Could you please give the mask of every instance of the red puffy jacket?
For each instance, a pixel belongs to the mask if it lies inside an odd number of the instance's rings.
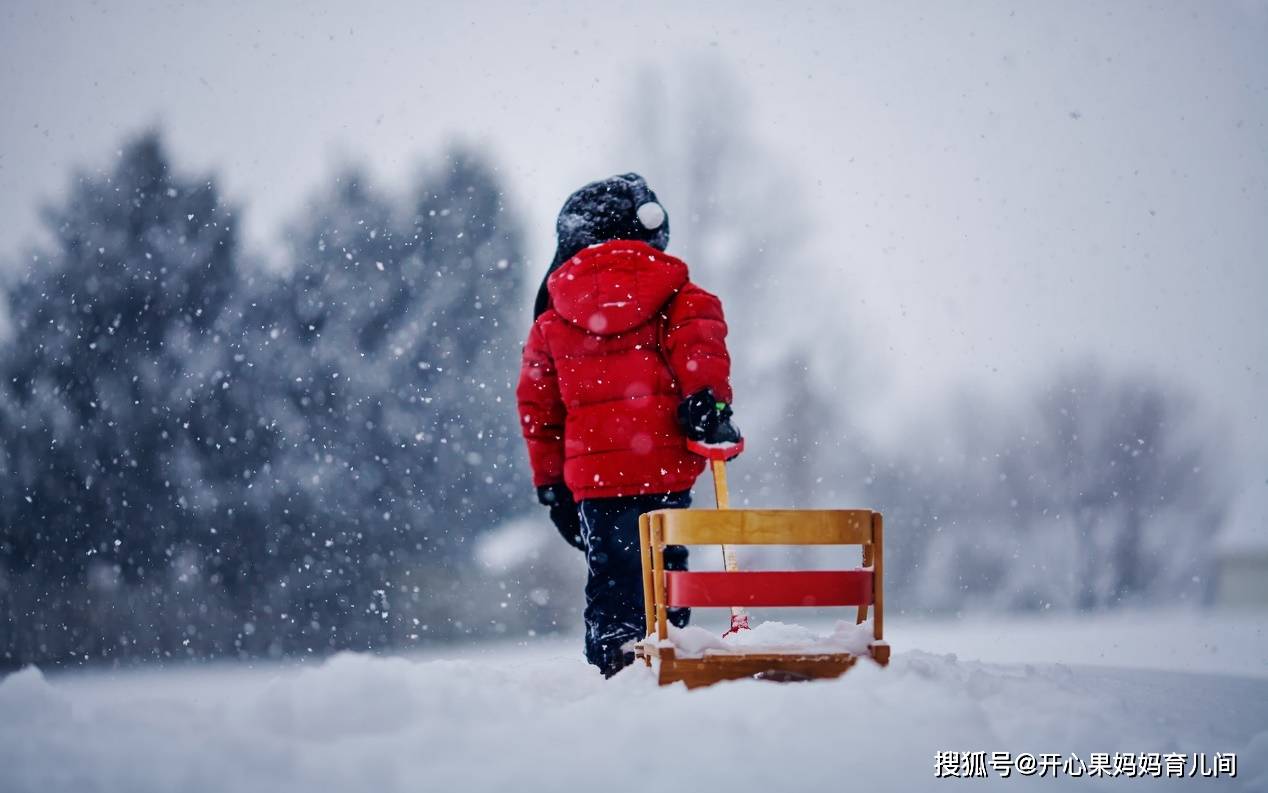
[[[683,397],[709,386],[720,400],[731,402],[730,361],[725,344],[726,327],[719,299],[689,281],[686,263],[642,242],[618,240],[584,249],[552,273],[547,284],[552,306],[536,319],[526,343],[517,394],[522,430],[528,446],[535,486],[565,482],[577,500],[679,491],[690,488],[705,466],[702,459],[686,450],[685,437],[676,421],[676,410]]]

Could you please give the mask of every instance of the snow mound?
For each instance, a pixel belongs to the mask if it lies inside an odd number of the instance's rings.
[[[475,558],[485,568],[492,571],[507,572],[536,561],[549,541],[557,541],[557,537],[545,531],[541,520],[521,519],[508,522],[480,536],[476,541]]]
[[[342,653],[317,664],[188,666],[169,670],[46,675],[29,668],[0,679],[0,790],[4,793],[171,793],[311,793],[448,791],[506,793],[675,790],[777,793],[844,790],[922,791],[957,785],[933,777],[937,752],[1075,753],[1086,759],[1091,752],[1237,752],[1239,777],[1208,780],[1220,791],[1263,791],[1268,780],[1268,678],[1050,663],[990,663],[963,658],[973,648],[1003,650],[1029,636],[1050,635],[1049,658],[1067,658],[1054,651],[1100,643],[1110,650],[1128,619],[1090,630],[1088,620],[1036,623],[1029,633],[1017,622],[983,628],[961,620],[946,626],[946,645],[960,649],[961,656],[909,650],[939,643],[927,626],[893,624],[898,647],[888,668],[861,662],[838,680],[783,684],[742,679],[698,690],[656,685],[655,671],[637,663],[607,682],[582,660],[580,637],[428,652],[414,658]],[[1009,790],[1188,790],[1194,779],[999,778],[992,773],[987,785]],[[1205,613],[1197,623],[1228,651],[1263,659],[1263,636],[1234,643],[1261,628],[1259,620],[1227,621]],[[1151,620],[1137,613],[1129,621],[1167,645],[1185,644],[1198,633],[1188,620]],[[814,636],[809,629],[767,622],[733,641],[790,645]],[[684,642],[726,643],[688,630],[676,636]],[[667,758],[654,765],[640,757]]]
[[[774,621],[763,622],[750,629],[722,636],[700,627],[692,626],[681,628],[670,627],[668,639],[660,643],[653,634],[647,637],[647,641],[663,646],[671,646],[680,657],[697,657],[708,654],[758,653],[779,654],[848,653],[858,655],[865,654],[872,639],[872,626],[870,620],[860,624],[838,620],[830,632],[822,634],[802,626]]]

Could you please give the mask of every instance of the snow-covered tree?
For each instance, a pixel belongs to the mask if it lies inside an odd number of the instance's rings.
[[[1219,439],[1186,395],[1150,376],[1110,373],[1087,361],[1058,370],[1035,396],[1027,426],[1016,447],[1001,459],[1001,478],[1013,483],[1013,498],[1026,516],[1053,515],[1069,528],[1074,561],[1075,603],[1081,609],[1099,608],[1151,598],[1197,598],[1203,590],[1201,582],[1210,563],[1210,535],[1225,511],[1217,469],[1219,462],[1213,446]]]
[[[271,540],[280,559],[307,561],[284,572],[286,613],[304,615],[280,631],[321,632],[330,646],[379,646],[423,631],[432,636],[458,629],[446,617],[462,593],[456,570],[469,561],[472,537],[530,505],[527,487],[511,457],[520,450],[508,379],[518,360],[519,232],[505,208],[495,174],[475,153],[452,153],[427,175],[416,210],[406,211],[356,169],[344,170],[291,227],[289,271],[250,311],[247,348],[267,425],[281,440],[269,479]]]
[[[517,366],[521,327],[520,234],[493,169],[474,151],[453,150],[428,171],[416,202],[375,189],[357,169],[343,170],[290,227],[288,268],[245,265],[236,245],[237,215],[222,203],[212,180],[176,174],[156,133],[127,144],[110,172],[80,175],[63,205],[48,212],[52,245],[35,253],[5,291],[10,314],[0,370],[0,663],[150,655],[276,654],[387,646],[405,640],[487,629],[461,601],[475,536],[532,505],[523,475],[510,381]]]
[[[424,393],[438,409],[430,433],[438,441],[434,463],[442,484],[436,491],[437,504],[476,531],[488,529],[531,500],[531,488],[526,477],[517,414],[512,396],[518,371],[524,324],[522,236],[517,218],[510,211],[496,172],[473,152],[456,146],[447,152],[439,165],[424,175],[412,236],[420,264],[419,301],[413,322],[425,340],[425,352],[417,359]]]
[[[108,654],[119,650],[118,638],[94,626],[89,614],[122,589],[152,592],[164,590],[181,543],[210,540],[189,530],[192,512],[205,515],[199,529],[227,520],[230,508],[209,471],[223,466],[244,434],[239,415],[227,408],[226,394],[232,387],[230,360],[216,325],[235,286],[236,219],[211,180],[174,174],[158,137],[147,133],[124,147],[110,172],[78,175],[64,204],[45,213],[52,245],[34,254],[9,295],[12,334],[0,355],[0,411],[3,415],[5,469],[0,498],[4,561],[17,609],[6,652]]]
[[[915,607],[955,609],[976,606],[1004,609],[1098,609],[1126,604],[1172,600],[1201,601],[1211,562],[1211,537],[1222,522],[1226,495],[1221,485],[1218,426],[1178,387],[1149,375],[1111,371],[1090,360],[1060,365],[1019,401],[1010,402],[978,393],[962,393],[950,408],[910,431],[919,440],[892,454],[879,450],[867,484],[868,501],[884,511],[895,530],[887,534],[895,596]]]

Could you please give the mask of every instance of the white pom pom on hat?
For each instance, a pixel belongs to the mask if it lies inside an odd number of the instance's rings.
[[[636,211],[638,219],[645,228],[652,230],[659,228],[665,222],[666,216],[664,210],[658,202],[648,202],[639,206]]]

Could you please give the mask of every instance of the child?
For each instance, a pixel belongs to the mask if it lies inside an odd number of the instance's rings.
[[[558,249],[538,296],[535,320],[525,347],[517,397],[538,496],[564,538],[587,555],[589,575],[586,587],[586,658],[608,678],[634,660],[626,644],[645,635],[638,528],[638,515],[654,509],[689,507],[691,486],[704,468],[704,460],[686,450],[687,438],[720,444],[740,440],[731,418],[730,360],[725,344],[726,327],[719,299],[690,282],[684,262],[663,252],[670,236],[666,213],[641,177],[631,173],[586,185],[568,198],[557,220]],[[666,569],[686,570],[687,550],[680,546],[665,549]],[[670,615],[673,623],[684,627],[690,614],[684,609]]]

